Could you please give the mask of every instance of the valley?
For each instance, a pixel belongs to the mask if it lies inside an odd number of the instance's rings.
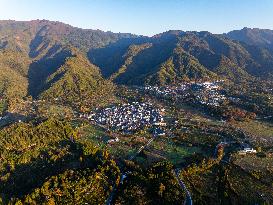
[[[273,170],[273,102],[272,79],[273,53],[270,47],[243,36],[246,29],[226,34],[214,34],[207,32],[198,32],[170,31],[150,37],[77,28],[62,23],[42,20],[28,22],[0,21],[0,200],[0,204],[181,204],[272,204],[273,200],[272,178]],[[248,32],[257,32],[249,28]]]

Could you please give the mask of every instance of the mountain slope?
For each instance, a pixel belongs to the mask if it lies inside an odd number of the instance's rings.
[[[20,75],[12,69],[4,67],[1,67],[0,72],[0,94],[1,98],[11,99],[16,98],[21,98],[25,96],[26,96],[27,92],[28,83],[26,78]]]
[[[29,67],[28,74],[29,85],[28,90],[29,95],[32,95],[33,97],[37,97],[42,90],[44,86],[46,79],[52,74],[57,71],[58,68],[63,65],[64,62],[67,57],[71,57],[73,55],[72,52],[71,48],[62,46],[63,45],[53,45],[52,47],[48,49],[40,59],[33,61],[32,62]]]
[[[57,42],[64,45],[71,45],[80,49],[87,51],[92,48],[98,48],[125,38],[136,38],[136,35],[119,33],[105,32],[99,30],[85,29],[76,28],[64,23],[44,20],[24,21],[14,21],[9,20],[5,21],[0,21],[0,48],[11,48],[19,50],[28,52],[32,57],[36,55],[35,51],[39,51],[38,46],[41,50],[41,43],[43,43],[43,47],[45,47],[51,42]]]
[[[221,35],[215,35],[208,32],[189,32],[184,35],[180,37],[179,45],[187,52],[196,58],[197,58],[201,65],[220,76],[231,80],[235,80],[239,78],[245,79],[250,77],[251,73],[248,73],[248,69],[255,63],[251,56],[247,49],[246,49],[240,44],[224,37]]]
[[[260,78],[267,80],[273,80],[273,53],[271,49],[272,41],[272,30],[246,29],[239,31],[234,31],[227,34],[217,35],[206,32],[194,32],[170,31],[156,35],[150,38],[128,34],[105,32],[97,30],[75,28],[64,23],[40,20],[26,22],[8,21],[0,21],[0,68],[7,78],[12,79],[10,72],[16,72],[14,82],[18,80],[23,81],[20,96],[30,95],[36,98],[42,96],[46,93],[53,93],[53,91],[45,91],[55,85],[58,89],[63,86],[54,84],[60,81],[62,75],[71,76],[78,74],[79,82],[86,82],[88,77],[97,86],[96,78],[105,84],[100,74],[95,74],[100,70],[102,76],[118,84],[133,85],[154,84],[161,85],[177,83],[184,80],[189,80],[215,78],[221,78],[238,81]],[[64,67],[72,67],[67,64],[67,59],[75,57],[79,63],[79,67],[62,71]],[[78,96],[76,102],[80,98],[76,83],[68,79],[70,85],[75,87],[66,92],[73,96]],[[74,55],[74,50],[78,50],[81,56],[87,55],[89,60]],[[2,78],[0,82],[3,92],[8,89]],[[92,90],[92,86],[84,88]],[[5,83],[9,86],[13,83]]]
[[[232,40],[223,35],[215,35],[208,32],[193,32],[169,31],[145,40],[145,43],[125,46],[120,49],[115,49],[116,52],[111,54],[111,45],[104,48],[99,48],[94,50],[95,55],[89,54],[93,63],[100,67],[105,77],[109,77],[119,84],[168,84],[177,82],[187,79],[219,77],[237,81],[258,78],[256,77],[271,79],[273,64],[273,54],[270,50]],[[105,61],[100,60],[105,58]]]
[[[45,82],[44,89],[39,96],[40,98],[45,99],[52,101],[57,100],[62,103],[70,105],[73,107],[84,109],[88,109],[102,104],[113,98],[114,88],[113,84],[103,79],[97,67],[93,65],[88,62],[87,58],[78,53],[71,57],[67,57],[64,64],[55,72],[48,77]]]
[[[173,55],[166,61],[158,67],[158,71],[154,74],[148,76],[146,83],[151,84],[158,84],[163,85],[172,83],[179,82],[191,79],[213,79],[217,75],[212,72],[208,70],[203,66],[200,64],[198,60],[184,51],[180,48],[176,48],[174,51]]]
[[[135,39],[137,36],[131,34],[113,33],[96,30],[76,28],[63,23],[44,20],[26,21],[9,21],[0,21],[0,71],[2,74],[0,80],[1,96],[8,98],[19,97],[19,98],[30,95],[36,98],[51,92],[51,90],[57,91],[57,81],[56,77],[61,75],[60,68],[64,69],[72,65],[67,65],[67,58],[73,57],[76,49],[79,54],[81,51],[83,56],[91,49],[102,47],[123,39],[130,44],[131,39]],[[79,67],[73,67],[73,73],[72,68],[63,71],[66,79],[70,76],[78,76],[80,84],[83,82],[88,84],[84,92],[93,93],[95,87],[101,88],[108,83],[111,88],[111,83],[104,81],[100,75],[99,70],[90,64],[86,58],[77,56],[77,62]],[[79,95],[77,89],[79,85],[74,84],[68,80],[72,87],[75,86],[75,88],[69,88],[69,95],[74,97]],[[54,78],[54,83],[51,83],[51,78]],[[50,89],[47,93],[45,89]],[[102,93],[102,98],[106,97]],[[102,99],[99,102],[107,99]],[[82,104],[88,104],[87,102]]]
[[[129,46],[128,50],[126,52],[122,57],[123,64],[122,65],[116,72],[112,74],[110,78],[111,80],[115,80],[118,76],[125,72],[126,72],[127,67],[132,63],[135,56],[136,56],[142,51],[151,47],[153,45],[148,43],[147,44],[143,44],[137,45],[134,44]]]
[[[253,29],[244,27],[242,30],[235,30],[230,32],[226,34],[223,34],[229,38],[246,43],[250,45],[258,46],[266,48],[273,49],[273,30],[266,29],[262,29],[254,28]]]
[[[15,51],[11,51],[10,50],[6,51],[0,51],[0,96],[1,96],[8,99],[15,98],[21,98],[27,95],[28,84],[27,73],[28,67],[30,64],[30,62],[27,56],[21,55],[21,53]]]

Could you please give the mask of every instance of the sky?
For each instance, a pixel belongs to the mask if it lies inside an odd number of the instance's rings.
[[[146,35],[150,36],[170,30],[197,31],[209,31],[213,33],[224,33],[232,30],[241,29],[244,27],[273,29],[273,0],[0,0],[0,19],[5,20],[9,19],[16,20],[27,20],[44,19],[63,22],[81,28],[99,29],[105,31],[132,33],[142,35]]]

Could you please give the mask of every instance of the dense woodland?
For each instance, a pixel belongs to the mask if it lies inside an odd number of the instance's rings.
[[[1,130],[1,184],[0,186],[2,202],[5,204],[9,202],[20,204],[40,204],[44,203],[55,204],[53,203],[61,204],[74,203],[79,204],[92,201],[95,204],[102,204],[104,201],[112,186],[118,178],[119,170],[114,161],[109,158],[109,154],[105,151],[101,150],[90,143],[86,142],[82,142],[77,137],[76,132],[68,123],[56,120],[50,119],[35,125],[20,123]]]

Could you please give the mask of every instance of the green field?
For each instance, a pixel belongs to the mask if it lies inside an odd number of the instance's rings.
[[[194,146],[190,146],[186,145],[176,144],[169,140],[165,137],[161,137],[154,140],[152,144],[148,147],[146,152],[144,153],[147,155],[148,161],[152,161],[150,162],[157,161],[166,160],[171,162],[171,163],[175,165],[179,165],[181,163],[185,162],[185,158],[193,155],[198,153],[202,154],[202,150],[199,148]]]
[[[83,138],[92,142],[98,146],[98,147],[107,149],[111,154],[112,155],[118,158],[123,159],[127,159],[132,155],[142,146],[144,142],[142,143],[137,142],[137,137],[130,136],[126,136],[112,132],[107,132],[101,128],[101,127],[89,124],[87,124],[80,128],[80,133],[82,137]],[[117,137],[119,138],[119,142],[115,142],[111,144],[106,143],[108,140],[116,138]]]
[[[79,131],[80,136],[85,140],[88,140],[92,142],[99,147],[104,148],[106,145],[107,140],[111,139],[106,135],[106,134],[103,129],[97,126],[89,124],[86,124],[82,126]],[[75,126],[80,126],[80,122],[74,122]]]
[[[166,144],[166,149],[164,151],[166,155],[166,158],[174,164],[178,164],[184,161],[185,157],[188,157],[194,154],[198,153],[202,153],[201,149],[197,147],[178,146],[167,145]]]

